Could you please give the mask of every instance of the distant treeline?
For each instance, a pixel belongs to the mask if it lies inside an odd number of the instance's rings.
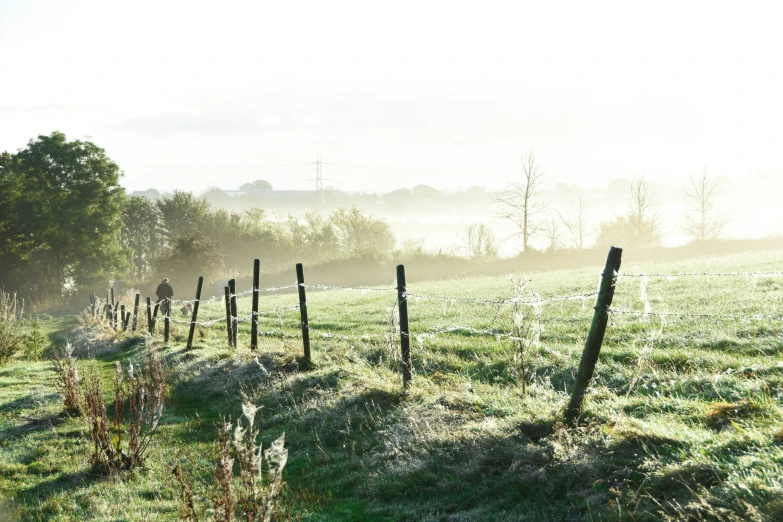
[[[478,186],[452,192],[442,191],[430,186],[421,184],[410,189],[403,188],[382,194],[362,193],[351,193],[329,188],[324,191],[324,200],[327,211],[332,211],[339,208],[357,206],[371,212],[386,215],[409,215],[419,213],[436,214],[440,212],[463,212],[468,208],[480,213],[487,213],[492,202],[491,193]],[[272,190],[272,186],[263,180],[258,180],[253,183],[246,184],[238,190],[224,190],[214,186],[198,197],[209,202],[213,207],[240,212],[262,207],[268,212],[290,212],[301,213],[315,207],[318,203],[318,195],[315,191],[297,190]],[[131,196],[158,199],[167,196],[155,189],[131,192]]]

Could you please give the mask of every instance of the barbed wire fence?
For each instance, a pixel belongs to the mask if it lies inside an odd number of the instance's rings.
[[[410,338],[420,344],[439,335],[454,335],[488,337],[528,345],[540,345],[545,323],[586,323],[588,319],[569,316],[544,316],[544,307],[557,302],[577,301],[586,304],[594,299],[593,316],[576,377],[576,382],[565,416],[573,422],[580,413],[585,392],[591,380],[607,327],[611,325],[614,317],[683,319],[710,319],[718,321],[768,321],[783,322],[783,314],[767,313],[736,314],[705,311],[654,311],[648,292],[650,281],[656,279],[676,280],[686,278],[767,278],[783,276],[783,271],[641,273],[620,274],[619,269],[622,249],[612,247],[597,290],[572,294],[546,296],[526,290],[523,283],[512,295],[501,298],[464,297],[420,293],[409,291],[405,282],[405,266],[397,266],[397,287],[357,286],[305,283],[302,264],[296,266],[297,283],[263,288],[259,285],[259,260],[254,261],[253,287],[243,292],[236,292],[236,281],[231,279],[224,289],[224,295],[201,299],[201,286],[204,278],[199,279],[195,298],[191,300],[162,299],[153,304],[150,298],[146,298],[146,326],[149,334],[154,335],[159,310],[164,322],[164,341],[169,342],[169,323],[190,327],[187,347],[192,347],[194,328],[225,328],[228,345],[237,348],[238,324],[251,324],[250,350],[256,350],[258,336],[284,338],[283,315],[298,309],[303,349],[302,366],[311,365],[310,334],[321,339],[335,339],[358,343],[365,342],[387,342],[392,345],[395,337],[399,336],[404,387],[408,387],[411,379]],[[346,291],[361,293],[388,293],[390,298],[388,331],[370,334],[348,335],[315,327],[309,322],[306,292]],[[408,319],[408,303],[420,301],[463,304],[490,307],[489,322],[483,327],[467,324],[447,324],[411,332]],[[91,293],[89,310],[93,316],[102,318],[115,329],[135,331],[143,322],[138,318],[140,294],[136,294],[133,313],[117,300],[111,287],[104,300]],[[617,284],[620,279],[639,280],[639,297],[641,309],[614,307],[612,302]],[[281,293],[295,288],[298,294],[298,303],[276,304],[274,308],[258,310],[258,296],[265,293]],[[199,305],[222,303],[225,307],[225,315],[198,319]],[[237,312],[237,298],[252,296],[252,310],[241,317]],[[280,328],[271,330],[259,330],[259,320],[265,317],[278,318]],[[513,321],[511,327],[499,325],[496,321],[506,307]],[[172,307],[179,305],[183,316],[191,315],[189,319],[171,318]],[[519,326],[526,321],[526,328]]]

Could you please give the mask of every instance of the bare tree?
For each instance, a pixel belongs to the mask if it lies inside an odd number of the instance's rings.
[[[567,231],[575,248],[580,249],[584,248],[585,243],[587,239],[592,233],[589,224],[591,217],[590,206],[584,198],[581,191],[579,191],[576,200],[571,203],[569,211],[564,215],[560,215],[561,220]]]
[[[659,202],[658,197],[647,182],[644,175],[639,175],[632,181],[628,200],[629,210],[626,217],[631,233],[633,242],[638,246],[651,246],[659,243],[662,235],[661,227],[662,223],[658,212]]]
[[[556,212],[548,212],[544,221],[543,232],[548,242],[547,252],[554,253],[562,247],[562,236],[560,226],[562,219]]]
[[[465,255],[468,259],[495,259],[498,255],[498,248],[496,239],[494,234],[484,222],[479,223],[464,224],[465,235],[461,238],[463,242]]]
[[[683,228],[685,233],[700,241],[716,239],[731,219],[727,216],[715,212],[716,197],[720,192],[719,179],[710,176],[705,165],[701,174],[690,177],[689,182],[684,188],[684,196],[688,206],[685,216],[685,224]]]
[[[493,201],[500,207],[497,213],[497,217],[511,221],[518,229],[517,237],[522,237],[523,251],[527,252],[531,241],[535,236],[544,230],[544,217],[545,205],[540,201],[542,180],[545,171],[541,169],[536,160],[535,151],[531,148],[528,152],[521,155],[522,171],[522,179],[518,182],[509,182],[502,192],[493,195]]]

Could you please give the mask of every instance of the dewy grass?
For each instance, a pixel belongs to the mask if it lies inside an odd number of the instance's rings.
[[[50,382],[54,375],[47,363],[14,359],[0,370],[0,491],[22,520],[176,520],[180,515],[180,487],[169,469],[178,463],[194,484],[210,482],[217,459],[214,452],[221,418],[242,416],[239,397],[244,396],[264,409],[253,425],[266,448],[285,431],[288,457],[280,503],[301,520],[780,520],[783,491],[783,415],[783,327],[775,319],[730,319],[726,316],[783,316],[783,277],[651,277],[643,288],[637,278],[619,278],[613,306],[641,316],[612,315],[580,427],[571,430],[560,423],[593,311],[594,297],[546,302],[538,311],[526,305],[416,298],[408,300],[414,377],[409,390],[402,392],[393,272],[387,291],[307,290],[314,368],[305,372],[294,363],[302,354],[298,310],[282,310],[298,302],[296,292],[262,296],[259,351],[249,352],[249,323],[239,323],[239,349],[228,348],[224,322],[200,330],[192,350],[185,350],[186,325],[173,324],[170,344],[159,347],[168,371],[169,397],[144,465],[110,480],[94,476],[85,459],[87,428],[85,419],[61,417],[62,404]],[[143,338],[86,323],[72,340],[81,361],[92,356],[109,401],[115,363],[138,365],[145,355]],[[630,250],[623,262],[623,273],[774,271],[782,265],[783,251],[651,265],[635,264]],[[408,273],[410,293],[491,301],[515,296],[514,280],[506,276],[419,283]],[[595,292],[600,266],[571,271],[529,274],[525,291],[546,298]],[[520,348],[513,334],[518,312],[541,328],[524,348],[524,374],[517,359]],[[226,317],[222,302],[201,305],[199,321]],[[249,295],[238,301],[240,317],[250,314]],[[661,313],[709,313],[720,317],[651,315]],[[163,339],[159,321],[155,339]]]

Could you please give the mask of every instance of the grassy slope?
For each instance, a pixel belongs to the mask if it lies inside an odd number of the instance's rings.
[[[390,334],[396,292],[310,291],[308,299],[316,369],[297,372],[294,357],[301,352],[296,309],[263,317],[260,329],[274,333],[264,337],[258,355],[248,352],[249,324],[241,325],[240,350],[227,350],[220,327],[200,330],[195,350],[184,350],[184,326],[175,325],[172,343],[165,348],[172,384],[169,405],[147,469],[110,480],[92,476],[87,468],[83,420],[62,418],[48,362],[17,361],[0,370],[0,493],[16,505],[21,518],[33,520],[152,520],[177,518],[176,490],[165,466],[177,460],[194,476],[210,476],[217,422],[221,414],[238,416],[243,393],[264,407],[261,414],[262,439],[268,443],[285,430],[291,458],[284,474],[289,485],[287,501],[303,520],[541,520],[698,518],[780,520],[783,515],[783,445],[774,438],[783,425],[783,330],[778,320],[613,316],[581,427],[569,431],[556,423],[570,388],[592,311],[592,299],[554,302],[543,307],[541,345],[529,348],[520,360],[517,347],[508,339],[462,334],[419,335],[454,325],[508,333],[515,311],[507,306],[420,299],[410,300],[415,375],[409,394],[400,392],[398,337]],[[756,277],[651,279],[646,289],[653,311],[705,312],[730,315],[783,314],[783,277]],[[621,272],[650,272],[776,270],[783,266],[783,252],[767,252],[678,263],[636,264],[628,253]],[[81,357],[95,356],[108,377],[115,361],[139,358],[142,340],[93,327],[79,333]],[[413,293],[493,299],[513,294],[509,276],[416,284],[408,288]],[[596,288],[599,266],[586,269],[535,274],[525,290],[549,296],[590,292]],[[643,311],[639,278],[619,280],[615,307]],[[295,294],[262,297],[261,310],[296,304]],[[222,316],[220,304],[203,306],[202,319]],[[535,318],[535,309],[519,309],[528,322]],[[249,312],[250,301],[240,300],[240,314]]]

